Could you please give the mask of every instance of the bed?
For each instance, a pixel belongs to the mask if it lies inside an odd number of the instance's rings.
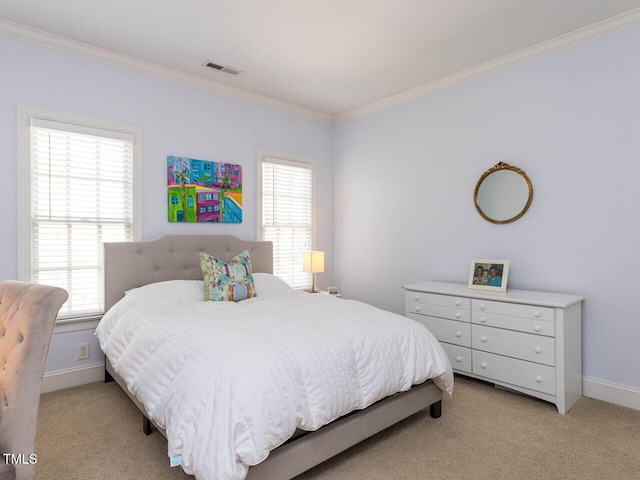
[[[443,392],[452,393],[453,375],[447,357],[434,337],[416,322],[355,301],[295,291],[272,275],[272,242],[244,241],[228,235],[174,235],[143,242],[104,243],[105,315],[96,332],[106,356],[105,380],[115,380],[143,414],[143,429],[148,435],[152,425],[167,438],[170,461],[200,479],[290,479],[369,437],[427,407],[434,418],[440,417]],[[242,251],[249,252],[257,296],[238,302],[202,302],[202,273],[198,252],[205,252],[226,263]],[[396,328],[418,331],[396,341],[406,357],[386,362],[373,356],[392,348],[378,345],[379,337],[394,337]],[[363,372],[343,374],[342,364],[331,367],[335,358],[346,358],[352,363],[362,365]],[[293,364],[296,372],[282,379],[278,372]],[[404,369],[402,374],[395,374],[395,367]],[[336,392],[327,393],[334,382]],[[165,349],[174,357],[163,357]],[[331,330],[334,338],[324,337]]]

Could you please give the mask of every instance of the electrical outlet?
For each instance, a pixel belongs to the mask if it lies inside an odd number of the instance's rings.
[[[90,354],[90,344],[88,343],[77,344],[77,360],[84,360],[89,358]]]

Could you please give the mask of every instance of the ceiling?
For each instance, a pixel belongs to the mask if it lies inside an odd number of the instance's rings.
[[[640,0],[184,0],[0,0],[0,33],[43,43],[41,31],[74,40],[85,56],[94,46],[98,57],[120,58],[129,68],[156,66],[171,77],[193,79],[203,86],[240,97],[244,91],[249,97],[294,105],[333,119],[448,78],[465,78],[462,74],[512,56],[514,52],[535,51],[536,47],[590,29],[586,39],[611,32],[592,28],[605,20],[613,32],[640,22]],[[206,60],[242,71],[237,76],[204,67]],[[16,35],[18,25],[31,28]]]

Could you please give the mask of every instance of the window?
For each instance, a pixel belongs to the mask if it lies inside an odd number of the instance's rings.
[[[258,234],[260,239],[272,241],[274,246],[274,274],[282,279],[294,288],[310,288],[312,283],[311,274],[302,271],[302,251],[315,249],[315,174],[316,164],[315,159],[260,150],[258,154]]]
[[[103,313],[103,242],[138,240],[138,174],[136,166],[139,162],[141,133],[140,128],[24,106],[18,108],[19,158],[19,246],[18,275],[21,280],[58,286],[68,290],[70,297],[60,311],[59,320],[76,320],[94,317]]]

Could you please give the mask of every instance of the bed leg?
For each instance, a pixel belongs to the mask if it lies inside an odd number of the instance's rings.
[[[110,373],[105,368],[104,375],[104,383],[109,383],[114,381],[114,379]]]
[[[146,435],[150,435],[152,432],[152,424],[148,418],[144,415],[143,416],[143,433]]]
[[[430,406],[430,416],[433,418],[440,418],[442,413],[442,402],[441,400],[431,405]]]

